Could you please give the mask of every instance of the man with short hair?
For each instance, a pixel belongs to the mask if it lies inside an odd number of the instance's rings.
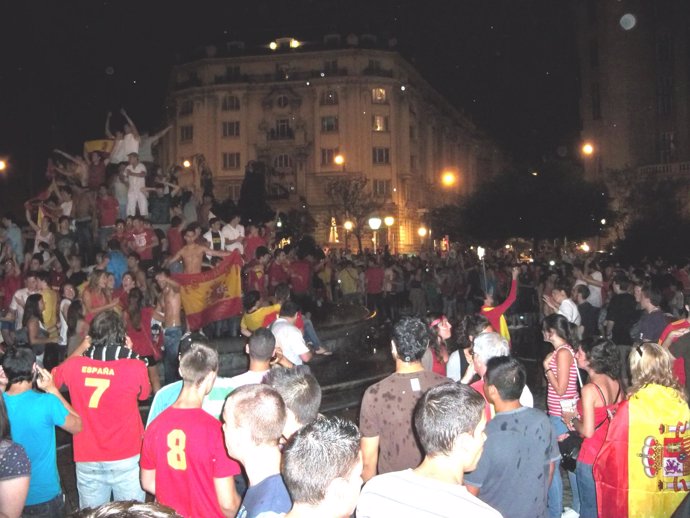
[[[233,391],[227,398],[223,413],[225,444],[229,455],[243,464],[249,481],[249,485],[237,516],[241,518],[265,518],[289,511],[292,505],[290,498],[280,473],[281,454],[279,445],[286,419],[286,408],[280,394],[274,389],[265,385],[252,384],[243,386]]]
[[[639,321],[639,339],[643,341],[657,342],[661,334],[668,323],[664,313],[659,307],[661,303],[662,297],[660,290],[649,283],[645,283],[640,289],[636,291],[636,299],[644,313]]]
[[[231,387],[236,388],[249,384],[261,383],[265,375],[270,371],[271,365],[271,360],[274,354],[276,341],[272,332],[263,327],[255,330],[245,347],[245,351],[249,357],[249,366],[248,370],[229,379],[228,383]]]
[[[285,358],[294,365],[301,365],[305,362],[309,362],[313,356],[311,350],[307,347],[302,333],[295,325],[299,311],[297,304],[293,301],[287,300],[280,308],[278,319],[271,324],[270,329],[276,339],[277,347]]]
[[[195,274],[201,272],[205,255],[212,257],[225,257],[231,254],[231,252],[212,249],[206,246],[197,243],[196,225],[189,225],[185,230],[183,236],[185,244],[177,253],[166,261],[166,264],[172,264],[182,259],[185,274]]]
[[[11,295],[13,297],[9,307],[10,313],[14,315],[15,319],[15,332],[23,328],[23,317],[25,304],[28,296],[39,292],[38,286],[37,273],[36,271],[30,271],[25,274],[24,283],[24,288],[21,288]]]
[[[598,324],[600,308],[594,306],[587,300],[590,295],[590,290],[588,286],[584,284],[576,284],[573,289],[574,294],[573,298],[577,305],[581,318],[581,339],[586,339],[599,335]]]
[[[360,414],[361,442],[364,466],[363,479],[368,480],[378,473],[387,473],[417,466],[423,457],[415,437],[412,428],[412,417],[415,405],[424,392],[431,388],[441,384],[451,382],[448,378],[424,369],[421,360],[429,345],[430,335],[428,328],[419,318],[404,317],[394,325],[391,344],[392,353],[396,366],[396,372],[368,388],[363,397]]]
[[[630,346],[632,343],[631,330],[636,318],[637,313],[635,297],[629,291],[630,281],[623,275],[620,274],[614,277],[613,284],[613,288],[614,294],[608,305],[605,324],[606,336],[619,346],[624,345]]]
[[[80,508],[95,507],[111,500],[131,500],[144,501],[145,495],[137,479],[143,427],[138,402],[148,399],[151,390],[147,367],[131,350],[131,341],[127,336],[122,318],[112,309],[96,315],[89,327],[89,348],[80,356],[72,356],[52,371],[56,387],[67,386],[72,404],[83,420],[83,431],[74,437],[74,456]]]
[[[484,401],[481,395],[467,385],[459,384],[445,384],[431,389],[423,395],[414,413],[414,425],[425,455],[424,459],[416,468],[384,474],[374,477],[364,486],[357,508],[357,518],[422,517],[449,518],[459,516],[478,518],[501,518],[500,513],[471,494],[464,485],[464,473],[473,471],[480,459],[485,438],[484,430],[486,423],[483,413]]]
[[[2,360],[2,368],[8,380],[6,392],[2,396],[6,405],[13,440],[24,448],[31,463],[31,474],[28,493],[22,517],[64,516],[64,497],[62,493],[57,465],[55,425],[72,434],[78,434],[82,428],[82,420],[57,389],[49,372],[37,366],[34,352],[28,348],[9,349]],[[42,392],[31,389],[34,378],[38,387]]]
[[[526,372],[524,366],[516,359],[506,356],[500,356],[488,360],[485,378],[485,396],[496,410],[496,415],[486,427],[487,437],[483,452],[476,469],[465,476],[465,485],[470,492],[506,516],[513,518],[547,518],[547,493],[555,467],[555,461],[561,459],[556,436],[546,415],[540,410],[524,407],[520,403],[519,398],[526,383]]]
[[[284,451],[281,471],[293,503],[292,509],[284,518],[349,518],[356,506],[362,482],[362,461],[359,446],[359,432],[354,424],[336,417],[322,417],[297,432]]]
[[[240,223],[240,214],[236,210],[231,213],[227,224],[223,226],[221,232],[224,239],[225,246],[227,251],[231,251],[238,250],[240,254],[244,254],[244,249],[243,242],[245,238],[244,228]]]
[[[146,269],[153,265],[153,248],[159,245],[159,241],[157,236],[151,228],[147,228],[144,224],[144,216],[134,216],[133,221],[133,226],[129,242],[129,248],[138,254],[142,263],[142,266]]]
[[[321,387],[316,379],[311,373],[309,367],[302,365],[290,369],[282,368],[274,368],[263,378],[263,383],[272,387],[280,394],[286,406],[287,416],[283,432],[283,438],[288,439],[298,430],[317,419],[322,397]]]
[[[160,268],[155,275],[155,279],[162,292],[161,300],[155,314],[157,319],[163,322],[164,375],[165,384],[169,384],[179,379],[177,367],[180,340],[183,334],[182,315],[182,306],[179,283],[172,279],[168,270]]]
[[[144,434],[141,461],[141,486],[156,497],[157,501],[170,506],[184,516],[211,518],[234,517],[241,501],[235,489],[234,476],[240,473],[239,465],[227,456],[219,422],[201,409],[202,401],[212,388],[217,374],[219,363],[218,352],[201,341],[192,343],[189,351],[181,358],[179,371],[183,380],[183,388],[176,402],[153,421]]]

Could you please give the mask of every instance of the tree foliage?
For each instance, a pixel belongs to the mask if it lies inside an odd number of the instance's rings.
[[[375,200],[372,193],[368,187],[368,178],[361,176],[349,177],[336,178],[329,181],[326,187],[326,193],[333,204],[335,209],[344,217],[350,219],[354,224],[352,232],[357,239],[359,251],[362,252],[362,232],[371,214],[381,209],[382,204]]]
[[[605,185],[585,181],[581,170],[569,163],[560,161],[545,162],[539,169],[506,172],[480,185],[478,189],[459,204],[440,208],[432,212],[432,222],[434,229],[455,239],[469,239],[482,242],[503,241],[511,238],[552,239],[567,237],[571,239],[590,237],[601,232],[601,220],[606,219],[608,225],[615,218],[609,207],[609,199]]]

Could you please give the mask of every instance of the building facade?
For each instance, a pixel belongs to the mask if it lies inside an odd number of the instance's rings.
[[[429,210],[471,192],[481,180],[496,173],[506,162],[498,147],[467,118],[437,93],[401,55],[388,45],[381,47],[373,36],[328,36],[315,45],[284,37],[261,49],[248,50],[240,43],[231,43],[225,48],[206,48],[206,55],[173,68],[167,104],[169,121],[174,127],[163,144],[164,163],[177,165],[202,153],[213,172],[216,198],[238,198],[247,163],[258,160],[270,167],[267,177],[268,203],[276,210],[285,210],[305,203],[318,223],[315,238],[320,242],[342,247],[346,232],[342,227],[348,217],[327,197],[326,187],[333,178],[363,175],[369,180],[368,186],[382,207],[377,217],[393,216],[394,222],[380,237],[389,240],[391,251],[410,252],[429,242],[429,236],[420,237],[419,228],[426,225],[425,215]],[[330,226],[335,221],[337,233]]]
[[[607,171],[626,170],[638,178],[689,176],[690,172],[690,38],[690,3],[683,0],[583,0],[576,3],[578,50],[580,60],[582,141],[592,146],[583,157],[589,178],[605,180]]]

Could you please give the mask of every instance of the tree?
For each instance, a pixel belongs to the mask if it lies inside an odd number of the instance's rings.
[[[326,188],[326,193],[337,210],[342,213],[354,223],[353,232],[357,240],[359,252],[362,253],[362,232],[367,222],[367,218],[373,213],[381,209],[382,204],[376,201],[368,188],[368,179],[363,176],[358,176],[354,177],[338,178],[329,181]]]
[[[508,171],[480,185],[478,189],[459,204],[443,207],[432,212],[432,222],[435,228],[457,240],[462,237],[481,242],[504,242],[508,239],[521,237],[533,240],[563,238],[578,239],[597,235],[601,230],[601,220],[606,218],[607,224],[615,219],[609,207],[609,199],[605,185],[585,181],[581,169],[563,161],[551,161],[543,164],[540,168],[518,171]]]

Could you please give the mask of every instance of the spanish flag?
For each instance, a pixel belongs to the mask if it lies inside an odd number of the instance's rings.
[[[598,514],[601,518],[669,518],[687,494],[690,484],[690,411],[686,402],[680,398],[674,389],[653,384],[645,387],[621,404],[611,422],[605,442],[596,459],[593,469],[596,486]]]
[[[98,152],[106,156],[110,155],[114,144],[114,139],[100,139],[98,140],[85,141],[83,148],[85,153]]]
[[[241,270],[243,262],[240,253],[237,251],[225,258],[213,269],[195,274],[175,274],[171,276],[181,285],[181,299],[190,329],[196,330],[210,323],[238,315],[242,313]]]

